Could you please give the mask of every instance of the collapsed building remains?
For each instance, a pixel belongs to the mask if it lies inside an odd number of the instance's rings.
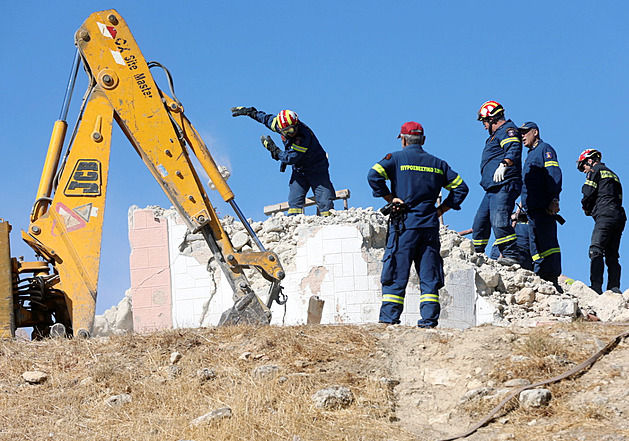
[[[371,208],[351,208],[326,217],[300,215],[290,217],[277,213],[263,222],[251,222],[252,227],[266,248],[278,254],[287,275],[282,284],[288,300],[284,307],[274,303],[272,324],[298,325],[308,322],[308,308],[313,299],[324,305],[315,321],[323,324],[362,323],[377,323],[381,297],[380,275],[387,228],[387,218]],[[129,209],[129,220],[131,288],[121,303],[96,320],[95,334],[126,331],[147,332],[161,329],[217,325],[222,312],[233,305],[232,291],[201,236],[189,233],[174,210],[157,207],[139,208],[134,206]],[[442,310],[440,326],[462,329],[482,324],[534,326],[541,322],[574,320],[581,317],[606,321],[629,321],[629,289],[623,295],[607,292],[600,296],[581,282],[562,278],[565,294],[559,294],[551,284],[542,280],[532,272],[516,266],[508,267],[475,252],[471,241],[444,226],[441,230],[441,249],[446,277],[445,287],[439,291]],[[406,297],[402,323],[413,326],[419,318],[419,280],[413,270]],[[250,249],[253,244],[241,223],[226,215],[222,222],[236,250]],[[265,284],[254,269],[247,272],[253,288],[262,297]],[[128,317],[132,310],[133,320]]]

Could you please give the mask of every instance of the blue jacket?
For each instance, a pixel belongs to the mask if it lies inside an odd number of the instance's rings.
[[[546,209],[554,198],[559,200],[559,196],[562,189],[562,173],[560,169],[556,152],[549,144],[540,140],[533,148],[529,150],[524,164],[522,173],[523,177],[523,186],[521,196],[521,200],[525,211],[541,209]]]
[[[409,206],[410,210],[404,222],[404,226],[408,229],[438,227],[439,223],[435,205],[441,189],[445,188],[449,190],[449,194],[443,204],[455,210],[459,210],[461,204],[467,195],[469,190],[462,178],[444,161],[424,151],[420,145],[409,145],[402,150],[387,154],[383,159],[374,165],[368,174],[368,181],[373,191],[374,197],[382,197],[390,194],[401,199]],[[387,188],[386,180],[391,180],[391,191]]]
[[[487,140],[482,154],[480,167],[481,175],[481,180],[480,185],[486,190],[495,187],[501,186],[508,182],[514,181],[520,189],[522,177],[521,172],[522,165],[521,162],[522,148],[521,139],[518,128],[511,120],[507,120],[504,124],[499,127]],[[493,181],[493,175],[503,159],[509,159],[513,161],[513,165],[508,167],[505,173],[505,179],[498,183]]]
[[[284,145],[284,151],[280,151],[279,160],[283,163],[293,166],[293,170],[299,173],[308,174],[327,172],[329,167],[327,156],[315,135],[309,127],[300,121],[296,135],[292,138],[281,135],[281,138]],[[265,125],[271,130],[279,133],[277,126],[277,116],[272,114],[267,114],[262,111],[258,111],[254,119]]]

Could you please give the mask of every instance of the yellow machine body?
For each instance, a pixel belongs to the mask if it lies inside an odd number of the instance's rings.
[[[108,178],[112,128],[115,120],[191,231],[202,233],[233,288],[236,305],[226,322],[268,323],[270,301],[265,304],[251,289],[242,268],[256,267],[271,284],[269,298],[276,298],[281,289],[279,282],[284,276],[280,261],[274,253],[265,251],[237,253],[217,216],[191,160],[191,154],[195,156],[225,201],[233,204],[234,195],[219,171],[207,147],[185,114],[181,103],[160,90],[154,80],[149,67],[126,23],[114,9],[92,14],[75,33],[75,43],[91,83],[76,134],[69,144],[64,159],[60,161],[66,128],[65,121],[56,121],[28,230],[21,235],[43,261],[18,262],[10,258],[8,223],[0,224],[0,337],[12,335],[17,327],[33,327],[41,335],[47,335],[54,324],[59,323],[75,335],[89,335],[92,329],[97,296],[102,234]],[[44,298],[28,296],[42,285]],[[29,274],[28,283],[17,280]],[[248,312],[240,313],[244,304]]]

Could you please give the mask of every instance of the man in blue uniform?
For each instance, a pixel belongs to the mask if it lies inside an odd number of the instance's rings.
[[[577,169],[586,174],[586,181],[582,188],[582,207],[586,215],[594,218],[595,224],[591,239],[591,244],[589,249],[591,289],[602,295],[604,263],[607,265],[608,273],[607,289],[620,294],[621,267],[619,263],[619,249],[621,237],[626,223],[626,214],[622,204],[622,188],[619,177],[601,162],[602,156],[597,149],[587,149],[581,153],[577,162]]]
[[[261,140],[266,149],[270,151],[272,158],[281,162],[280,170],[284,171],[286,165],[292,165],[293,169],[289,184],[289,195],[288,200],[289,206],[288,215],[294,215],[303,214],[306,195],[311,187],[321,216],[329,216],[332,208],[335,192],[329,174],[329,165],[326,153],[311,129],[300,121],[296,113],[290,110],[283,110],[276,115],[258,111],[253,107],[235,107],[231,109],[233,117],[244,115],[248,116],[265,125],[271,130],[280,134],[285,150],[278,148],[269,136],[263,136]]]
[[[393,206],[389,220],[389,228],[381,278],[383,296],[379,320],[383,323],[398,324],[403,310],[405,293],[412,263],[420,278],[420,318],[417,325],[428,329],[437,326],[440,310],[438,290],[444,285],[443,263],[440,253],[439,216],[450,209],[458,210],[469,190],[459,175],[451,169],[446,162],[424,151],[422,147],[425,140],[423,127],[417,122],[403,123],[399,136],[403,150],[390,153],[372,167],[368,174],[368,181],[375,197],[382,197]],[[441,188],[449,189],[449,195],[439,207],[435,206]],[[387,188],[386,179],[391,181],[391,189]]]
[[[505,120],[503,106],[495,101],[486,101],[478,112],[478,119],[489,133],[482,155],[480,168],[481,172],[481,185],[485,191],[485,195],[479,207],[473,223],[473,241],[476,252],[484,253],[492,231],[495,237],[495,243],[498,247],[502,256],[497,261],[503,264],[512,265],[520,262],[516,242],[516,234],[510,218],[516,200],[520,193],[522,184],[521,179],[521,155],[522,147],[518,127],[510,120]]]
[[[529,223],[530,245],[531,255],[534,263],[533,268],[534,272],[545,280],[551,281],[559,292],[563,292],[558,282],[558,277],[561,273],[561,257],[557,234],[557,225],[556,216],[559,211],[559,199],[562,188],[562,173],[560,169],[556,152],[550,145],[541,140],[537,124],[533,122],[527,122],[519,128],[523,143],[529,150],[523,166],[523,183],[521,199],[523,208],[527,214]]]

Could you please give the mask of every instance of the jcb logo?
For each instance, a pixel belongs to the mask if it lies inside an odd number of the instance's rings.
[[[99,161],[95,160],[79,160],[76,164],[64,193],[67,196],[100,196],[101,192],[101,166]]]

